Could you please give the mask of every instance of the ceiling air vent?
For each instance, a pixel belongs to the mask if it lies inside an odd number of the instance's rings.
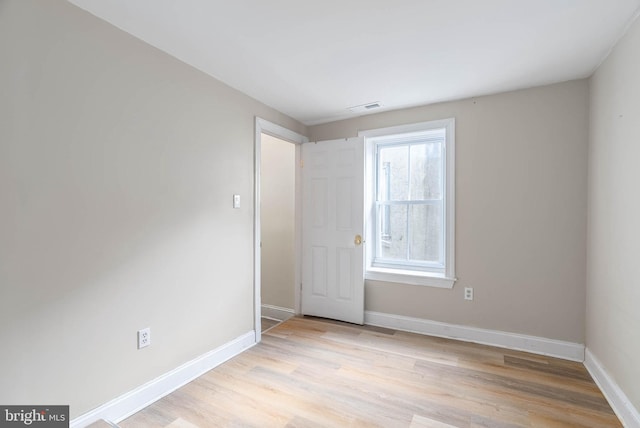
[[[347,108],[352,112],[357,113],[364,112],[382,107],[380,102],[371,102],[364,104]]]

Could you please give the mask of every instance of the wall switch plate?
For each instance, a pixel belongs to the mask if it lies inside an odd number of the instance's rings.
[[[233,197],[233,208],[240,208],[240,195],[238,194],[234,194]]]
[[[141,349],[150,345],[151,344],[150,329],[151,328],[143,328],[145,329],[138,330],[137,335],[138,333],[138,349]]]
[[[473,300],[474,296],[473,297],[474,291],[473,293],[473,288],[469,287],[465,287],[464,292],[464,299],[467,300]]]

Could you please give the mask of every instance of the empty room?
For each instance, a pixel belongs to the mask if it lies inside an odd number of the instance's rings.
[[[640,427],[640,198],[640,19],[640,0],[405,0],[401,1],[39,0],[0,0],[0,426],[14,427],[434,427]]]

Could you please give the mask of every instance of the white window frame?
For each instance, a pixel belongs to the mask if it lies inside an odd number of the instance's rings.
[[[358,136],[363,136],[365,140],[366,153],[365,160],[365,212],[366,216],[365,249],[365,279],[370,280],[445,288],[452,288],[456,280],[455,275],[455,118],[446,119],[377,129],[366,130],[358,132]],[[376,227],[375,219],[376,177],[376,144],[375,137],[388,137],[434,130],[445,129],[444,156],[444,268],[431,271],[420,268],[413,268],[409,265],[401,267],[381,267],[373,265]]]

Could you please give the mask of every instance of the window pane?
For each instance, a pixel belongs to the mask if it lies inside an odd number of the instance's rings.
[[[442,186],[443,182],[442,177],[442,143],[438,142],[432,142],[424,144],[412,145],[410,149],[411,183],[411,192],[410,199],[414,200],[437,199],[442,199]]]
[[[455,274],[453,270],[454,243],[451,239],[454,229],[454,222],[448,210],[453,207],[455,190],[453,186],[455,142],[453,137],[454,119],[412,124],[361,132],[367,139],[366,171],[368,184],[367,199],[373,204],[366,207],[371,235],[366,244],[367,275],[372,279],[387,280],[394,277],[400,282],[413,284],[432,285],[432,277],[444,275],[446,281],[433,279],[433,286],[452,285]]]
[[[378,244],[379,251],[377,255],[381,258],[395,260],[407,260],[407,241],[406,236],[407,205],[380,205],[378,209],[378,217],[380,220],[378,223],[378,235],[379,239]]]
[[[443,229],[442,204],[436,204],[434,205],[411,205],[409,209],[409,238],[410,260],[414,261],[436,263],[441,264],[443,261]]]
[[[380,147],[378,154],[378,196],[377,200],[381,201],[394,200],[408,200],[408,191],[409,155],[408,157],[409,146],[402,146]]]

